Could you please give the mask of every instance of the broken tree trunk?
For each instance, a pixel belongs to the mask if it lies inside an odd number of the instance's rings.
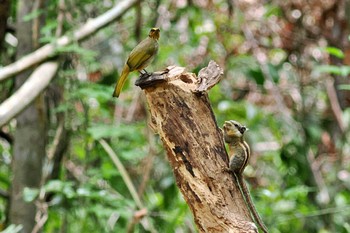
[[[200,71],[198,77],[192,73],[186,73],[183,67],[169,67],[164,71],[142,76],[135,84],[144,90],[151,114],[152,120],[152,126],[160,136],[162,140],[175,176],[177,185],[182,193],[193,214],[195,222],[200,232],[259,232],[251,219],[243,198],[236,183],[231,174],[227,172],[228,164],[228,158],[225,148],[221,131],[217,125],[206,91],[220,81],[222,70],[216,63],[211,61],[208,66]]]

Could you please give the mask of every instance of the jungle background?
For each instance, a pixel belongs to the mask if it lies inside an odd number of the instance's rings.
[[[271,1],[255,0],[150,0],[134,2],[115,20],[82,40],[75,40],[58,48],[43,60],[55,62],[59,67],[57,73],[46,89],[22,111],[1,126],[0,149],[0,232],[146,232],[150,225],[154,232],[197,232],[193,218],[176,185],[160,140],[148,125],[150,120],[143,92],[133,85],[138,75],[133,72],[124,88],[119,99],[111,98],[116,80],[129,53],[138,42],[147,36],[150,28],[159,27],[161,31],[159,54],[147,71],[161,70],[170,65],[185,66],[189,72],[196,73],[213,59],[224,69],[223,80],[208,93],[219,127],[225,120],[234,119],[248,126],[246,138],[252,148],[252,158],[244,173],[258,210],[271,232],[350,232],[350,78],[350,49],[349,45],[350,15],[350,0],[301,1],[297,0]],[[46,44],[55,44],[60,36],[70,35],[91,19],[100,16],[123,1],[61,0],[2,0],[0,4],[0,70]],[[38,66],[34,65],[22,72],[16,72],[0,84],[0,110],[8,97],[12,96]],[[25,99],[15,99],[15,105],[20,105]]]

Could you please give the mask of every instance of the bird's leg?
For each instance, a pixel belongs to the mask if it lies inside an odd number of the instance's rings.
[[[143,69],[139,71],[141,75],[148,74],[146,75],[150,75],[151,74],[146,71],[148,70]]]
[[[140,79],[144,79],[149,77],[153,74],[151,73],[149,73],[144,69],[140,70],[139,71],[140,75]]]

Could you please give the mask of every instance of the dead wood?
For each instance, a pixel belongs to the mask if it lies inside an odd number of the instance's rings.
[[[192,73],[187,73],[184,68],[172,66],[161,72],[156,72],[151,75],[144,75],[135,83],[144,90],[152,119],[152,126],[160,136],[166,150],[169,161],[173,170],[177,185],[182,193],[193,214],[199,232],[259,232],[251,219],[247,208],[237,185],[228,170],[228,158],[222,137],[221,131],[217,124],[208,98],[207,91],[220,81],[223,71],[215,62],[211,61],[208,66],[199,72],[199,77]]]

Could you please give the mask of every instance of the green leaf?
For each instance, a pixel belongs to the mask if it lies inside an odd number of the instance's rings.
[[[275,208],[275,210],[279,212],[280,213],[287,212],[295,210],[297,202],[293,200],[281,200],[279,201],[274,204]]]
[[[321,73],[326,73],[338,75],[342,76],[346,76],[350,74],[350,66],[344,66],[326,65],[321,65],[316,67],[315,71],[317,71]]]
[[[269,63],[268,65],[268,69],[271,77],[275,83],[278,83],[279,81],[279,76],[278,72],[277,67],[272,65],[272,64]]]
[[[31,188],[25,187],[23,193],[23,197],[26,202],[31,202],[36,199],[39,193],[39,189],[35,188]]]
[[[20,232],[23,228],[23,226],[21,225],[16,225],[12,224],[8,226],[5,230],[1,231],[1,233],[16,233]]]
[[[335,56],[336,57],[341,59],[344,58],[344,53],[339,49],[335,47],[327,47],[322,49],[331,55]]]
[[[89,58],[93,58],[97,56],[97,52],[96,52],[92,50],[86,49],[80,46],[79,44],[76,43],[62,47],[60,47],[56,48],[56,52],[59,53],[74,53],[83,56],[84,59]]]
[[[260,68],[256,68],[258,69],[252,69],[248,72],[247,73],[250,78],[254,79],[257,84],[259,85],[263,85],[265,81],[265,80],[264,76]]]
[[[60,193],[64,195],[64,196],[68,198],[72,198],[76,196],[76,194],[73,188],[72,189],[73,184],[72,182],[68,182],[57,180],[51,180],[53,181],[49,181],[44,187],[46,192],[51,192]]]
[[[86,86],[82,87],[75,93],[79,95],[79,97],[84,96],[91,98],[95,98],[101,101],[108,101],[112,99],[113,87],[92,83],[88,83]]]
[[[341,90],[350,90],[350,85],[348,84],[341,84],[343,85],[338,85],[338,89]]]
[[[311,190],[311,189],[305,186],[301,185],[299,186],[293,187],[286,190],[285,189],[284,196],[288,199],[292,199],[296,200],[299,197],[306,197],[306,196]]]
[[[117,127],[110,125],[97,125],[88,128],[88,133],[90,133],[92,137],[96,140],[103,138],[113,137],[116,136],[120,135],[120,129]]]
[[[45,186],[46,193],[47,192],[60,192],[62,191],[64,186],[64,182],[63,182],[59,180],[52,180],[48,182]]]
[[[272,16],[278,16],[282,15],[282,12],[280,8],[281,7],[275,6],[271,4],[272,5],[268,5],[264,8],[266,8],[266,11],[264,15],[265,18],[268,18]]]
[[[76,196],[76,194],[74,190],[71,186],[65,185],[63,189],[63,192],[62,193],[69,199],[70,199]]]
[[[90,197],[91,195],[91,191],[89,189],[85,188],[78,188],[77,191],[77,195],[83,197]]]
[[[27,22],[38,17],[39,16],[44,12],[42,9],[38,9],[38,10],[33,11],[30,13],[24,16],[23,19],[24,22]]]

